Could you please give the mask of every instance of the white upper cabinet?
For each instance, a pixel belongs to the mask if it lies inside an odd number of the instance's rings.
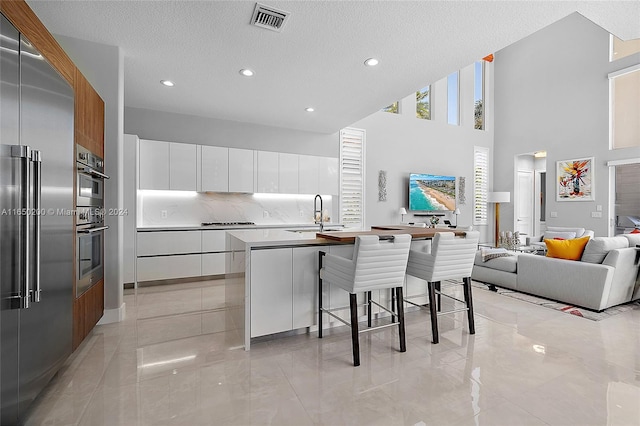
[[[206,146],[202,146],[201,163],[201,191],[224,192],[229,192],[229,148],[224,147]]]
[[[319,156],[299,155],[299,172],[298,174],[299,194],[318,194],[318,182]]]
[[[339,161],[337,158],[327,157],[319,157],[319,172],[318,193],[328,195],[339,195]]]
[[[149,140],[139,140],[139,189],[164,190],[168,190],[170,186],[169,161],[169,143]]]
[[[275,193],[279,192],[278,188],[279,172],[279,156],[277,152],[257,151],[257,193]]]
[[[169,189],[174,190],[196,191],[197,167],[197,145],[190,144],[176,143],[171,142],[169,146]]]
[[[229,148],[229,192],[235,192],[254,193],[254,151],[252,150]]]
[[[297,154],[279,153],[279,192],[285,194],[297,194],[299,191],[298,179],[299,169],[299,157]]]

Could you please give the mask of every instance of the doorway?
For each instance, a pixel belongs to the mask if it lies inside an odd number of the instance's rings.
[[[543,150],[539,152],[516,155],[515,160],[516,170],[514,188],[514,229],[524,236],[541,235],[545,229],[546,213],[546,154]],[[524,241],[525,237],[520,240]]]

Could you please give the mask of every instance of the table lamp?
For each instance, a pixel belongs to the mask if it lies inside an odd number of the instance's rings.
[[[455,219],[456,219],[455,223],[455,227],[457,227],[457,216],[462,213],[461,212],[459,208],[457,208],[453,211],[453,215],[455,215]]]
[[[499,241],[499,226],[500,214],[499,207],[500,203],[510,203],[510,192],[489,192],[487,196],[487,203],[495,203],[495,247],[498,247]]]
[[[401,214],[401,224],[404,223],[404,215],[408,214],[407,213],[407,210],[403,207],[402,206],[399,210],[399,214]]]

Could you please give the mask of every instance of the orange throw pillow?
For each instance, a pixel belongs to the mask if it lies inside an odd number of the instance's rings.
[[[562,240],[544,239],[547,247],[547,257],[551,257],[560,259],[575,260],[580,260],[585,247],[591,237],[588,236],[579,238],[567,240]]]
[[[635,228],[634,230],[629,233],[633,234],[637,234],[640,233],[640,229]]]

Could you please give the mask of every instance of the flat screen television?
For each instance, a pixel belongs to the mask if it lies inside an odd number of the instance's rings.
[[[427,174],[411,173],[409,179],[409,210],[417,212],[427,212],[452,211],[456,209],[455,188],[456,177],[452,176],[447,176]]]

